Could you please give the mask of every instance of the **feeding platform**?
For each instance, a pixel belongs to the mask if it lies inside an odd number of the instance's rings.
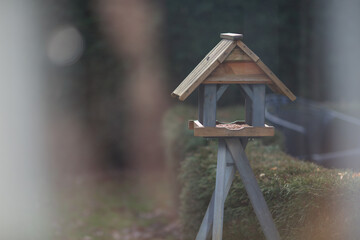
[[[255,127],[248,124],[244,121],[237,121],[229,123],[224,123],[217,121],[215,127],[205,127],[197,120],[190,120],[188,124],[189,129],[194,131],[194,136],[203,137],[257,137],[274,136],[275,131],[273,126],[269,126],[265,124],[264,127]]]

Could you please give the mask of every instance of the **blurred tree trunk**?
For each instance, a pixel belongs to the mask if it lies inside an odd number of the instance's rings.
[[[161,7],[156,2],[143,0],[107,0],[98,2],[99,6],[100,14],[103,20],[103,27],[118,51],[126,70],[125,79],[119,92],[123,100],[120,104],[126,105],[126,123],[118,122],[126,128],[125,153],[126,159],[134,169],[146,171],[164,168],[164,161],[161,132],[161,124],[164,111],[166,107],[165,81],[160,40]]]

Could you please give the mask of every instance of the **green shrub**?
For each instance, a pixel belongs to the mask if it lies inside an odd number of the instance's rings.
[[[326,169],[311,163],[299,161],[283,153],[279,145],[268,142],[266,146],[259,140],[249,141],[246,151],[249,157],[251,165],[274,219],[282,239],[358,239],[360,232],[358,228],[360,221],[360,192],[360,175],[351,171]],[[217,146],[217,140],[209,140],[193,137],[191,132],[185,128],[184,122],[195,117],[186,116],[186,112],[194,115],[195,111],[185,107],[177,107],[170,111],[167,120],[172,115],[172,121],[168,121],[168,129],[175,129],[179,131],[172,131],[172,140],[168,137],[167,145],[172,146],[169,152],[175,149],[180,153],[182,149],[187,150],[171,160],[181,162],[180,176],[181,182],[181,198],[180,215],[184,230],[184,239],[194,239],[199,227],[215,186]],[[243,185],[237,174],[225,203],[224,228],[224,239],[230,240],[234,239],[264,239],[263,235],[250,203]],[[232,108],[226,110],[231,116]]]

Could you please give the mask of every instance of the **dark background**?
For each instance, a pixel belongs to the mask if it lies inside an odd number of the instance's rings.
[[[244,41],[296,95],[319,101],[332,100],[324,87],[326,73],[322,64],[325,48],[322,42],[330,34],[322,24],[326,21],[322,10],[327,1],[320,1],[301,0],[297,1],[281,0],[231,0],[225,1],[191,0],[133,1],[135,9],[145,5],[152,9],[145,11],[154,24],[148,26],[155,29],[152,33],[156,36],[151,48],[157,49],[149,52],[143,63],[151,62],[152,58],[157,59],[160,67],[162,88],[153,88],[154,95],[163,96],[159,102],[166,103],[154,108],[159,109],[156,120],[146,122],[147,115],[137,116],[143,111],[141,103],[137,105],[131,105],[132,100],[124,93],[128,87],[127,83],[141,68],[141,58],[137,59],[127,52],[126,47],[118,48],[122,43],[122,34],[119,38],[113,37],[116,29],[104,19],[104,12],[99,11],[102,1],[75,0],[60,1],[46,1],[46,14],[53,20],[45,24],[49,30],[63,23],[69,23],[78,29],[84,39],[85,45],[84,53],[78,62],[70,66],[60,67],[53,67],[53,73],[64,78],[60,82],[54,81],[49,84],[58,92],[53,99],[56,106],[68,115],[76,118],[91,136],[94,149],[98,149],[101,154],[95,165],[103,167],[132,167],[133,158],[140,158],[145,156],[137,156],[127,153],[138,140],[145,138],[141,134],[128,142],[132,119],[144,119],[136,125],[158,126],[160,132],[162,115],[169,106],[178,102],[171,98],[170,93],[217,43],[221,32],[235,32],[244,34]],[[230,91],[222,105],[235,105],[239,99],[236,89]],[[104,1],[121,9],[128,7],[128,1]],[[160,153],[153,156],[155,164],[164,165],[164,156]],[[149,133],[149,138],[156,142],[161,141],[158,133]],[[196,93],[186,100],[187,104],[196,105]],[[124,22],[125,30],[136,29],[136,25]],[[139,45],[147,44],[147,34]],[[161,153],[162,145],[158,145],[157,151]]]

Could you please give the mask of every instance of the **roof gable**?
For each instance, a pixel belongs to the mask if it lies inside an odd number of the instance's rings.
[[[177,97],[183,101],[202,83],[207,84],[227,84],[231,83],[244,84],[267,84],[274,92],[282,94],[292,100],[296,99],[295,95],[287,88],[265,64],[260,60],[258,56],[254,53],[241,41],[242,35],[240,34],[221,34],[222,39],[205,57],[195,68],[182,82],[173,92],[172,96]]]

